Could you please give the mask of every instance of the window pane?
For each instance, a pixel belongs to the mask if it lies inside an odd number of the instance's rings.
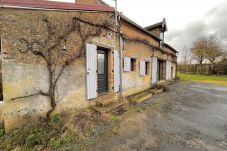
[[[104,63],[105,55],[103,54],[98,54],[98,74],[104,74],[105,67]]]

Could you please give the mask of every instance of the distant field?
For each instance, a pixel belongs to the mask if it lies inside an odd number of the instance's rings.
[[[179,72],[177,76],[181,79],[184,80],[186,80],[199,82],[208,83],[215,84],[225,86],[227,86],[227,75],[207,75],[191,74],[180,74]]]

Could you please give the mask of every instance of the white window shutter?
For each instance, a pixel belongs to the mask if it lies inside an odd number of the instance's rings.
[[[87,80],[87,99],[89,99],[89,100],[93,99],[97,97],[97,72],[96,74],[97,68],[97,46],[92,44],[87,44],[86,47],[86,64]]]
[[[143,76],[145,75],[145,69],[146,71],[145,67],[146,69],[145,65],[146,67],[145,63],[146,65],[145,61],[140,61],[140,75]]]
[[[152,59],[152,84],[155,84],[157,81],[157,59],[158,58],[154,57]]]
[[[131,71],[131,58],[127,57],[125,57],[124,60],[124,71],[127,72]]]
[[[114,50],[114,92],[119,92],[120,88],[120,64],[119,51],[118,50]]]
[[[166,80],[171,80],[171,62],[170,61],[166,61]]]

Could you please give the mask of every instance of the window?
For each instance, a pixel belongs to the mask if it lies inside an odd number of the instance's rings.
[[[105,58],[104,54],[98,54],[98,74],[104,74],[105,70],[105,66],[104,62],[105,62],[104,58]]]
[[[131,58],[131,71],[136,71],[136,59],[135,58]]]
[[[150,62],[145,62],[145,73],[147,76],[150,72]]]

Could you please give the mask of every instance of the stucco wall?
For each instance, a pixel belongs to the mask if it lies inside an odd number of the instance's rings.
[[[158,28],[155,28],[150,30],[148,30],[156,36],[160,38],[160,36],[161,30],[159,26]]]
[[[146,46],[142,44],[125,41],[123,53],[123,58],[126,57],[131,57],[136,59],[136,71],[124,72],[123,73],[123,94],[126,96],[142,91],[149,88],[151,85],[151,72],[148,73],[148,74],[144,76],[140,76],[139,71],[140,73],[140,61],[146,60],[147,61],[151,60],[151,57],[153,54],[152,50],[151,50]],[[125,22],[122,22],[122,32],[124,33],[131,38],[138,38],[145,39],[155,46],[159,45],[158,41],[157,41],[148,35],[140,31],[131,25]],[[150,67],[152,63],[150,61]],[[150,72],[151,71],[151,67],[150,68]]]
[[[99,23],[108,18],[110,14],[102,12],[103,13],[95,12],[96,13],[88,12],[75,12],[53,11],[30,10],[1,8],[0,13],[1,13],[0,22],[1,26],[2,52],[3,56],[2,65],[3,89],[4,102],[3,111],[4,124],[8,130],[24,123],[27,117],[31,118],[32,117],[45,116],[50,107],[50,102],[48,98],[40,95],[16,100],[11,100],[14,98],[31,94],[36,93],[40,90],[47,92],[49,84],[48,79],[48,74],[46,65],[44,61],[36,56],[34,56],[30,53],[26,54],[22,54],[17,50],[24,47],[19,43],[19,38],[26,38],[29,40],[36,39],[42,39],[45,34],[44,29],[43,31],[45,25],[41,22],[43,18],[47,18],[54,24],[59,25],[58,32],[61,32],[61,29],[65,28],[71,21],[73,17],[79,17],[89,21],[93,21]],[[80,57],[82,58],[76,60],[72,65],[68,66],[58,81],[56,96],[57,103],[56,112],[68,111],[88,107],[90,102],[86,98],[86,66],[85,56]],[[115,41],[113,37],[106,37],[106,33],[105,33],[99,37],[92,39],[87,42],[94,43],[98,43],[102,45],[106,45],[115,47]],[[75,32],[75,34],[70,35],[67,41],[67,48],[72,52],[77,50],[77,44],[80,40]],[[59,66],[56,70],[60,70]],[[61,61],[61,55],[60,60]]]
[[[123,94],[126,96],[142,91],[151,87],[152,61],[152,56],[156,57],[161,60],[164,61],[163,66],[163,72],[162,70],[163,75],[162,75],[165,80],[166,76],[166,60],[171,61],[173,61],[171,56],[167,54],[157,50],[152,50],[148,47],[146,45],[127,41],[125,41],[124,46],[123,54],[123,58],[125,57],[129,57],[136,58],[137,63],[136,64],[136,71],[127,72],[123,72]],[[133,26],[123,21],[121,25],[122,25],[122,32],[131,38],[138,38],[147,40],[149,43],[157,47],[159,47],[159,41],[156,40],[147,34],[139,30]],[[144,61],[142,60],[149,61],[150,65],[148,74],[144,76],[140,76],[139,74],[140,70],[140,64],[139,66],[140,61]],[[170,49],[166,49],[167,53],[172,53],[174,54]],[[172,63],[175,71],[175,63]]]

